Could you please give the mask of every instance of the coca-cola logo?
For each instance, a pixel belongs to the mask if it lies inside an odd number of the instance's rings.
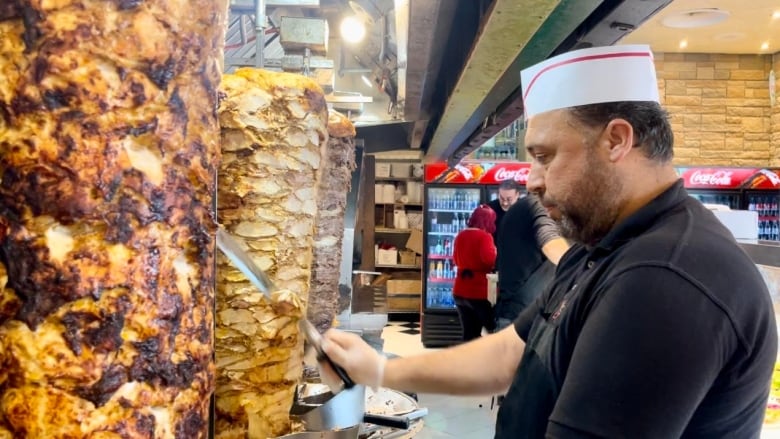
[[[455,168],[456,169],[460,172],[467,181],[471,181],[473,177],[473,175],[470,170],[466,167],[461,165],[456,165]]]
[[[531,168],[508,169],[504,167],[499,167],[496,171],[494,175],[495,180],[498,181],[512,180],[513,179],[518,182],[523,183],[527,182],[530,169]]]
[[[780,176],[779,176],[775,173],[771,171],[765,169],[760,171],[760,173],[767,177],[774,186],[776,186],[780,185]]]
[[[721,186],[732,186],[732,171],[719,171],[709,172],[698,170],[696,170],[689,178],[690,183],[696,185]]]

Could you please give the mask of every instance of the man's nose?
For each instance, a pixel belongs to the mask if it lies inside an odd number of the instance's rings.
[[[545,189],[544,170],[542,165],[541,165],[534,160],[531,163],[531,168],[529,172],[527,183],[527,188],[528,192],[536,194],[543,194]]]

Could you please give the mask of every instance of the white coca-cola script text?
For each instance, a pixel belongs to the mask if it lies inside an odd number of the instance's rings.
[[[732,183],[732,171],[720,171],[708,172],[697,170],[689,177],[689,182],[692,184],[714,186],[730,186]]]
[[[495,171],[494,177],[496,181],[501,181],[514,179],[515,181],[523,183],[527,182],[530,168],[524,168],[509,170],[503,167],[501,167]]]

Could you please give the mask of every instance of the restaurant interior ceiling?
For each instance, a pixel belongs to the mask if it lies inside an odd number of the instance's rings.
[[[286,55],[278,36],[281,17],[288,16],[325,19],[330,31],[328,52],[317,61],[324,67],[331,66],[333,88],[326,91],[330,105],[349,113],[368,152],[412,148],[422,153],[426,162],[447,161],[454,164],[522,115],[520,70],[562,52],[578,48],[613,44],[643,43],[660,52],[776,53],[780,44],[780,4],[772,0],[516,0],[233,0],[226,52],[227,68],[256,63],[254,9],[255,1],[264,2],[268,23],[263,53],[267,68],[277,68]],[[345,43],[339,31],[345,17],[358,17],[366,26],[365,38],[357,43]],[[689,27],[693,21],[700,27]]]

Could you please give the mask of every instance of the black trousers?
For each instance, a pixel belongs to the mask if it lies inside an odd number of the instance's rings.
[[[468,341],[480,337],[481,333],[483,327],[492,332],[495,328],[495,322],[492,304],[486,299],[468,299],[459,297],[455,297],[455,302],[458,312],[462,328],[463,340]]]

